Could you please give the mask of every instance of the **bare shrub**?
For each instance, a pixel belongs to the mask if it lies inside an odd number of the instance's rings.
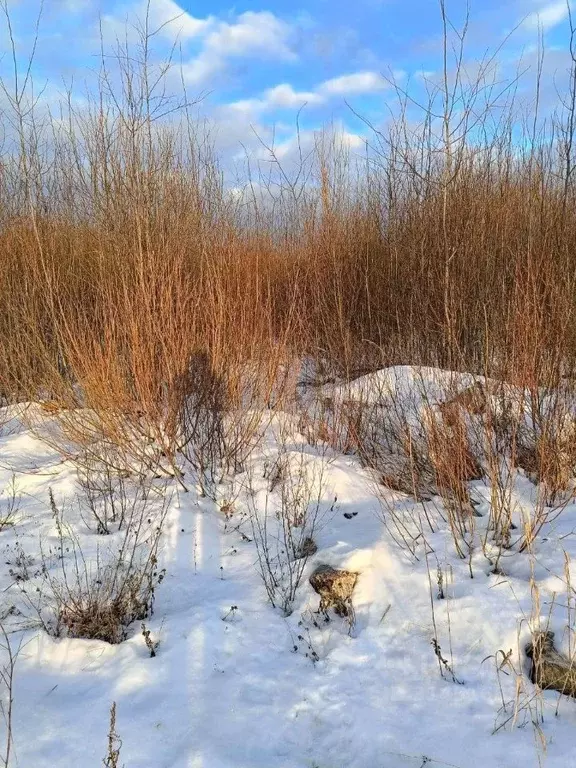
[[[107,462],[88,460],[78,467],[77,478],[82,492],[78,498],[78,504],[85,523],[98,534],[107,535],[115,531],[121,531],[124,527],[145,516],[148,505],[153,498],[167,492],[166,484],[157,489],[147,477],[136,475],[135,480],[126,473],[115,471]]]
[[[182,435],[180,449],[197,472],[202,494],[215,499],[216,488],[220,481],[226,449],[224,419],[229,406],[225,383],[213,369],[207,352],[199,352],[191,359],[189,368],[182,383],[185,393],[182,399],[182,412],[180,416]]]
[[[153,613],[156,589],[162,581],[165,573],[158,565],[158,548],[170,496],[160,494],[156,507],[149,501],[146,506],[132,509],[132,516],[126,520],[124,529],[115,534],[115,545],[104,551],[99,544],[94,557],[88,557],[51,496],[57,532],[57,547],[44,551],[40,587],[23,585],[22,590],[28,602],[34,609],[43,628],[52,635],[103,640],[116,645],[126,639],[131,623],[148,618]]]
[[[574,476],[576,465],[573,436],[574,412],[574,393],[567,387],[538,388],[538,390],[500,385],[491,400],[482,425],[485,431],[484,454],[491,486],[490,526],[497,544],[506,548],[518,545],[521,552],[527,550],[544,525],[552,522],[574,498]],[[520,468],[536,486],[535,502],[531,510],[515,510],[512,498],[516,477],[516,468]],[[514,530],[519,526],[512,521],[514,511],[521,511],[520,532],[514,536]]]
[[[467,425],[456,403],[456,407],[441,409],[438,415],[431,410],[427,411],[426,436],[430,459],[433,469],[436,487],[443,500],[454,543],[459,556],[463,558],[471,555],[473,544],[472,538],[475,530],[474,519],[475,514],[467,484],[471,480],[483,477],[483,469],[471,449]]]
[[[253,538],[257,550],[259,570],[269,599],[273,606],[281,609],[286,616],[290,614],[309,559],[317,551],[314,540],[327,516],[334,512],[336,500],[327,505],[323,500],[326,480],[324,460],[316,457],[311,461],[306,461],[307,455],[301,452],[288,452],[284,448],[274,465],[273,476],[266,477],[267,484],[265,489],[258,493],[252,480],[247,498],[249,507]],[[283,471],[278,472],[279,465]]]

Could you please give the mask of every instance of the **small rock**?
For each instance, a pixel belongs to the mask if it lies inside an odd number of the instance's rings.
[[[533,641],[528,644],[525,649],[527,656],[532,660],[530,675],[531,681],[542,689],[547,690],[551,689],[576,698],[576,669],[569,659],[557,651],[554,645],[554,632],[548,631],[535,632]]]
[[[309,581],[313,588],[321,596],[319,610],[327,614],[328,608],[333,608],[338,616],[347,617],[352,615],[351,597],[357,580],[357,574],[349,571],[337,569],[325,564],[317,567],[310,577]]]

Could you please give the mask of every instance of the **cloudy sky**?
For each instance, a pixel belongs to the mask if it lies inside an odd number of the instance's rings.
[[[373,123],[384,119],[393,96],[389,80],[394,79],[404,87],[434,78],[441,68],[441,18],[437,0],[242,0],[233,5],[224,0],[149,0],[149,25],[154,30],[153,57],[159,61],[174,47],[179,71],[190,95],[202,96],[200,109],[217,124],[221,143],[230,148],[253,137],[254,129],[269,134],[274,125],[278,143],[292,141],[297,111],[305,105],[300,117],[304,130],[311,131],[327,122],[337,124],[353,145],[361,140],[362,126],[348,105]],[[565,0],[470,0],[467,60],[472,68],[487,50],[503,45],[498,55],[501,81],[512,79],[520,66],[527,94],[533,75],[539,29],[546,46],[544,98],[552,105],[567,66],[568,12]],[[75,88],[90,87],[91,71],[97,68],[101,33],[107,44],[133,33],[133,26],[146,15],[147,0],[44,0],[34,71],[36,82],[47,83],[46,98],[73,81]],[[20,54],[24,57],[31,44],[40,0],[8,0],[14,32]],[[464,0],[446,0],[449,13],[456,26],[462,23],[466,6]]]

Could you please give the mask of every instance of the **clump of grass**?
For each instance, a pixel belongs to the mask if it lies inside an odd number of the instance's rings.
[[[42,564],[39,575],[40,585],[25,582],[20,588],[28,603],[34,610],[42,627],[51,635],[99,640],[113,644],[119,643],[127,638],[131,625],[136,621],[143,621],[152,615],[157,588],[163,581],[166,572],[158,564],[158,550],[170,498],[166,495],[160,497],[157,505],[138,509],[138,514],[131,516],[123,530],[117,534],[114,546],[106,550],[98,546],[95,557],[88,557],[71,528],[66,524],[64,512],[57,505],[54,496],[50,491],[50,501],[56,529],[56,543],[51,545],[48,553],[42,545]]]
[[[97,573],[93,583],[85,588],[73,588],[64,593],[56,591],[57,617],[54,626],[54,634],[75,638],[95,639],[114,644],[120,643],[127,638],[130,625],[134,622],[148,618],[153,612],[155,590],[162,581],[164,572],[156,570],[156,562],[152,562],[141,567],[134,567],[133,573],[120,575],[109,571]]]

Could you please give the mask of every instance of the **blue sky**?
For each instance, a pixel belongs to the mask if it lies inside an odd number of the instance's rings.
[[[254,141],[255,132],[270,137],[273,126],[286,145],[292,140],[298,109],[305,105],[300,118],[305,131],[312,131],[328,121],[338,125],[353,146],[359,143],[363,128],[346,103],[375,124],[385,120],[393,95],[388,79],[393,78],[403,87],[422,88],[423,76],[433,82],[441,68],[441,18],[437,0],[242,0],[233,6],[224,0],[149,0],[150,27],[161,28],[154,40],[153,57],[160,62],[176,43],[179,70],[190,95],[203,97],[198,110],[216,124],[220,143],[229,150]],[[520,62],[524,74],[520,91],[531,92],[539,27],[546,45],[544,97],[549,106],[555,102],[558,83],[561,88],[567,65],[568,15],[565,0],[471,0],[466,64],[473,68],[486,50],[505,42],[499,54],[501,81],[512,79]],[[44,0],[38,49],[34,65],[34,77],[38,83],[49,83],[45,96],[51,98],[73,80],[75,89],[90,88],[91,72],[98,64],[101,28],[107,45],[146,14],[147,0]],[[24,57],[31,44],[39,0],[12,0],[9,5],[19,52]],[[449,13],[457,27],[463,19],[466,6],[462,0],[446,0]]]

